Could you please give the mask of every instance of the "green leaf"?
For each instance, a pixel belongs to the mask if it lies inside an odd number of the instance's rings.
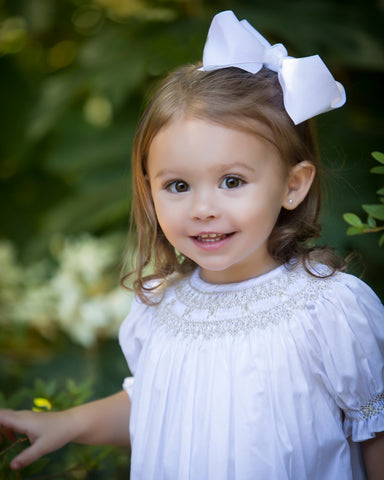
[[[356,215],[352,213],[345,213],[344,215],[343,213],[343,218],[347,223],[353,227],[360,228],[364,225],[363,224],[360,218]]]
[[[380,220],[384,220],[384,205],[380,205],[378,204],[376,205],[362,205],[362,207],[368,214],[376,219]]]
[[[371,153],[372,157],[380,163],[384,165],[384,153],[375,151]]]
[[[371,174],[372,173],[379,174],[384,174],[384,166],[376,166],[378,167],[374,167],[370,169]]]
[[[379,245],[380,247],[384,245],[384,234],[382,234],[379,240]]]
[[[367,223],[370,228],[374,228],[378,225],[377,224],[375,220],[372,216],[368,216]]]
[[[361,228],[355,227],[349,227],[346,232],[348,236],[356,235],[360,235],[360,234],[364,233],[364,229],[362,226]]]
[[[384,187],[380,189],[376,192],[378,195],[384,195]]]

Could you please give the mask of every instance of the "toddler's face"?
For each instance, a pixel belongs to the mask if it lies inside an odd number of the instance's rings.
[[[237,282],[262,274],[277,266],[267,249],[267,242],[283,204],[288,201],[288,178],[278,151],[271,143],[255,135],[216,124],[200,119],[184,117],[174,120],[158,132],[150,146],[147,169],[154,204],[159,223],[169,242],[184,255],[200,265],[202,278],[208,282],[217,283]]]

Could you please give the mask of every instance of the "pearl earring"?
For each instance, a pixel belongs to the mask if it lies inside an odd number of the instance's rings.
[[[290,198],[288,201],[291,206],[293,203],[293,199]]]

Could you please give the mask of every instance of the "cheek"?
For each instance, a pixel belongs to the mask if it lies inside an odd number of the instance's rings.
[[[235,214],[235,218],[241,218],[243,222],[248,222],[249,225],[255,228],[268,229],[275,224],[282,208],[282,199],[281,195],[271,195],[266,192],[265,195],[259,196],[250,200],[242,205],[233,205]]]
[[[162,204],[162,203],[159,198],[158,192],[155,190],[151,189],[151,193],[152,203],[154,210],[156,216],[160,224],[160,219],[162,216],[163,209]]]
[[[167,237],[173,233],[180,225],[180,221],[177,215],[177,209],[172,209],[172,205],[159,201],[157,198],[154,202],[154,206],[157,219],[160,226],[164,233]]]

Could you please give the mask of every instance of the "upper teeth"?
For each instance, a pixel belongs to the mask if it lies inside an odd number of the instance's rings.
[[[218,241],[222,239],[226,238],[227,234],[212,233],[208,233],[206,234],[202,234],[198,236],[198,238],[200,241],[207,242],[213,242]]]
[[[224,234],[212,233],[206,233],[208,234],[203,234],[199,235],[199,238],[205,239],[208,238],[213,238],[222,237],[223,235]]]

